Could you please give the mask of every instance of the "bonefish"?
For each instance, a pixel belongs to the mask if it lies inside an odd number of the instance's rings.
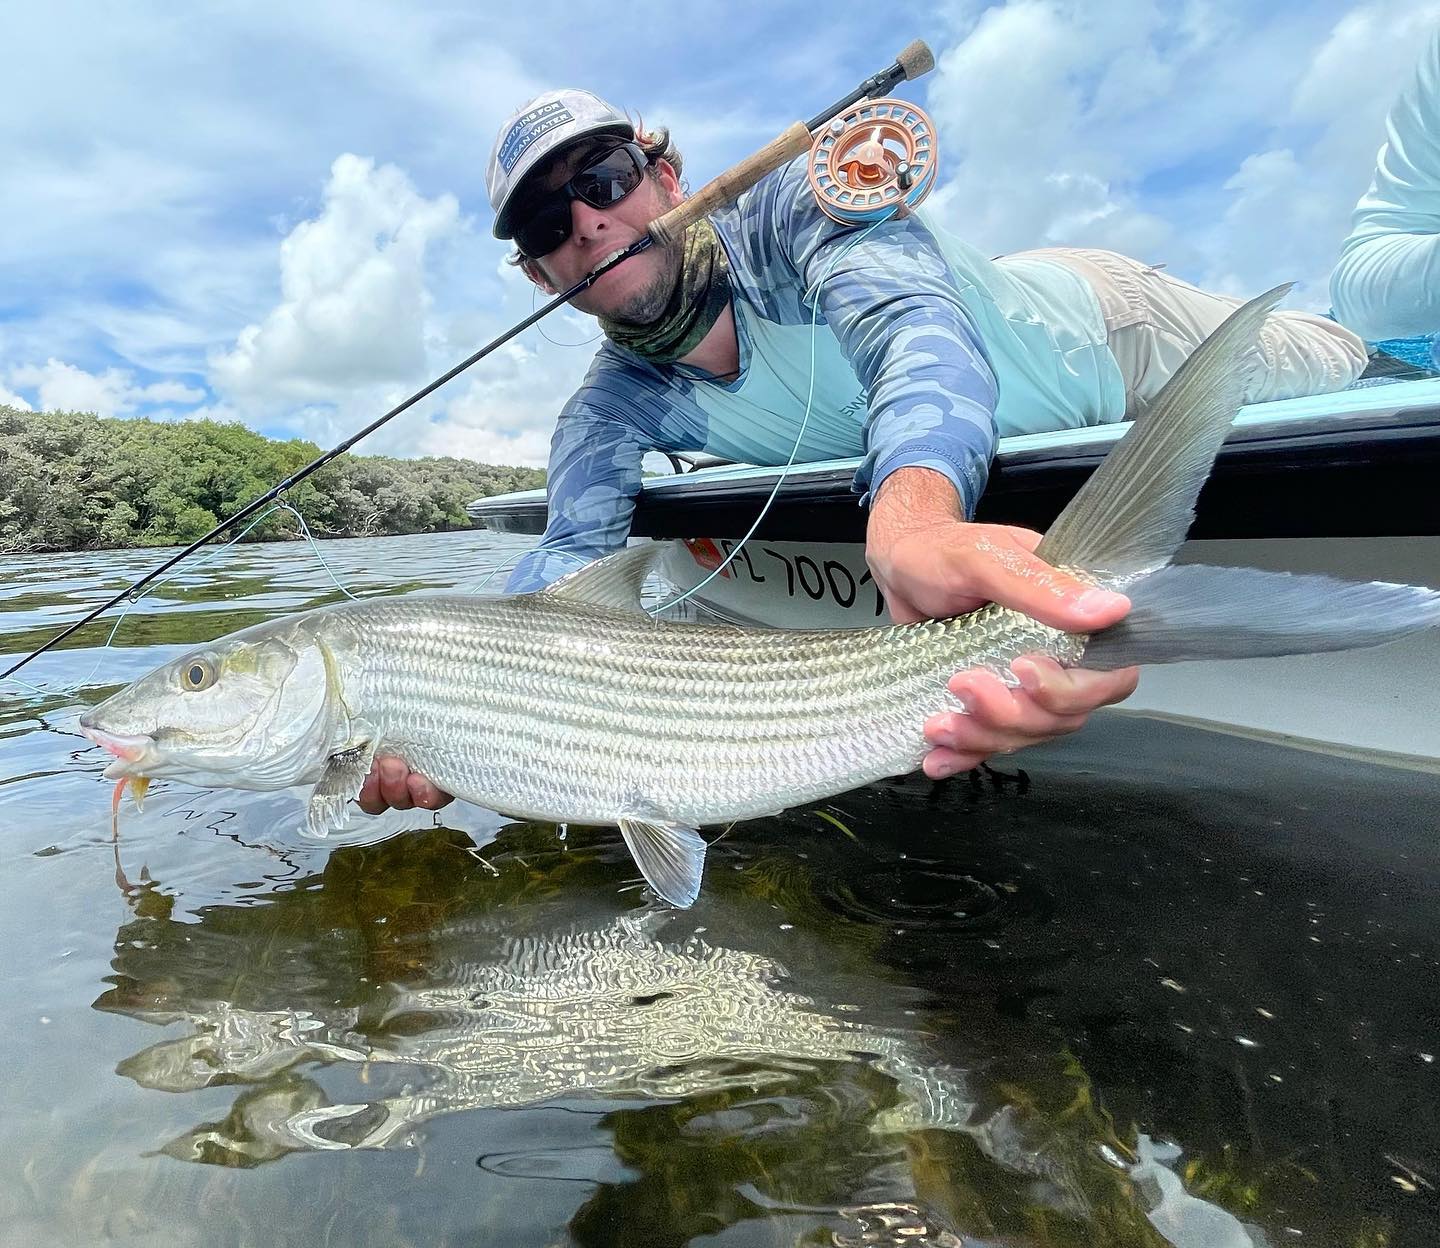
[[[671,904],[688,906],[699,893],[706,845],[697,828],[774,813],[918,767],[927,749],[922,724],[936,710],[959,707],[946,682],[959,668],[982,667],[1013,681],[1008,665],[1020,655],[1043,653],[1066,665],[1108,670],[1131,664],[1302,653],[1377,644],[1440,622],[1440,593],[1422,588],[1199,566],[1169,566],[1192,521],[1194,504],[1241,401],[1245,356],[1282,287],[1237,309],[1188,360],[1063,511],[1036,549],[1041,559],[1132,598],[1132,611],[1120,624],[1093,635],[1066,634],[997,604],[952,619],[863,630],[793,631],[653,620],[641,608],[640,591],[658,546],[638,546],[597,562],[536,593],[506,597],[463,595],[382,598],[339,604],[267,622],[212,642],[152,672],[81,717],[85,734],[116,755],[109,778],[169,778],[205,786],[267,790],[311,783],[308,829],[318,835],[343,822],[377,753],[397,756],[445,790],[508,815],[618,827],[650,886]]]

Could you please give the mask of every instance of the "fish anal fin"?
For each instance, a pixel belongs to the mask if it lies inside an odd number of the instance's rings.
[[[647,883],[666,902],[679,908],[687,908],[693,904],[699,894],[707,844],[694,828],[675,823],[637,815],[624,815],[618,821],[621,833]]]

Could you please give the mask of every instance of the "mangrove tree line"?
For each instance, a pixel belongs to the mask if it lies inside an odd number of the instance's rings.
[[[320,448],[306,440],[271,440],[241,425],[205,420],[173,422],[107,418],[76,412],[26,412],[0,404],[0,552],[11,553],[180,544],[196,538],[320,454]],[[544,472],[530,468],[492,466],[456,458],[402,459],[343,454],[286,493],[317,536],[340,537],[414,533],[470,527],[464,504],[475,497],[543,485]],[[277,510],[252,531],[247,540],[270,540],[297,535],[292,515]]]

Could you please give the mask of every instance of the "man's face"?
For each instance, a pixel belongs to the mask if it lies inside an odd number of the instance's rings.
[[[572,233],[556,250],[525,265],[530,277],[552,293],[570,288],[611,257],[645,236],[650,223],[683,199],[673,170],[664,160],[655,162],[634,191],[607,209],[597,209],[577,198],[570,202]],[[613,320],[635,324],[650,324],[663,312],[678,276],[682,255],[681,244],[666,248],[654,246],[622,263],[569,302],[577,309]],[[556,190],[590,162],[616,144],[616,139],[586,139],[562,151],[528,177],[522,192],[527,199]],[[517,216],[524,210],[517,204]]]

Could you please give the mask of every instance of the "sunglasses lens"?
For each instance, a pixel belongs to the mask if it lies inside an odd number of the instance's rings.
[[[578,198],[598,209],[608,208],[628,195],[639,185],[642,175],[641,168],[627,148],[620,148],[576,174],[570,184]]]
[[[561,194],[518,213],[514,229],[514,242],[524,255],[531,258],[544,257],[561,245],[570,237],[572,222],[569,198]]]
[[[641,182],[646,161],[639,149],[626,145],[603,155],[573,175],[565,186],[515,211],[514,242],[524,255],[533,259],[547,255],[569,239],[572,228],[571,199],[578,198],[597,209],[609,208],[635,190]]]

